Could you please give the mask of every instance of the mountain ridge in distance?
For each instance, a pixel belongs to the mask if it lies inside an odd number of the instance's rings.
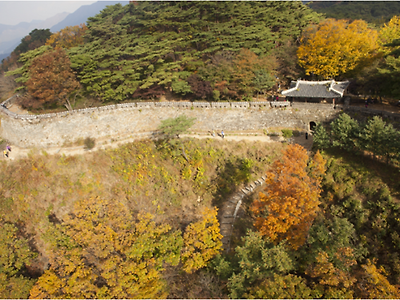
[[[64,28],[68,26],[74,26],[79,25],[83,23],[86,23],[89,17],[93,17],[97,14],[101,12],[106,6],[113,5],[119,3],[125,5],[129,3],[129,1],[98,1],[94,3],[89,5],[84,5],[78,8],[75,12],[71,13],[64,19],[50,28],[50,31],[53,33],[59,31]]]
[[[33,29],[50,29],[51,32],[54,33],[68,26],[74,26],[86,23],[89,17],[93,17],[100,12],[107,6],[119,3],[125,5],[129,3],[129,1],[98,1],[89,5],[83,5],[75,11],[71,13],[66,13],[66,12],[58,14],[43,21],[22,22],[16,25],[8,25],[0,24],[0,60],[9,56],[14,49],[18,46],[22,38],[28,35]]]
[[[65,18],[68,14],[67,12],[63,12],[42,21],[38,20],[34,20],[30,22],[21,22],[16,25],[8,25],[0,24],[0,55],[8,54],[7,56],[17,47],[23,38],[29,34],[32,30],[37,29],[47,29],[53,26],[58,23]]]

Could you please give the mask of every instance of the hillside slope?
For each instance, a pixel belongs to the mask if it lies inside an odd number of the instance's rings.
[[[311,22],[318,20],[319,16],[300,2],[215,2],[138,2],[123,6],[119,4],[107,7],[99,14],[88,20],[87,43],[80,47],[72,49],[69,54],[73,69],[78,73],[78,78],[89,96],[99,98],[105,101],[118,101],[136,97],[147,98],[156,97],[168,90],[181,95],[193,92],[198,98],[220,97],[224,99],[233,98],[240,99],[249,95],[248,87],[254,88],[253,77],[257,74],[264,82],[269,78],[274,67],[273,59],[265,57],[273,50],[300,37],[303,28]],[[246,48],[248,52],[238,53]],[[240,64],[239,70],[234,69]]]

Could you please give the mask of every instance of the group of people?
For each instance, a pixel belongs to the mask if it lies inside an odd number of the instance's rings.
[[[3,152],[3,156],[6,158],[10,157],[9,156],[10,151],[11,153],[11,149],[10,145],[7,145],[5,150]]]
[[[223,130],[221,130],[221,134],[220,135],[223,140],[225,135]],[[213,128],[211,132],[213,137],[215,137],[215,133]]]

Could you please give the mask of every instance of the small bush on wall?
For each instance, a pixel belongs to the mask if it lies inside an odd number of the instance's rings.
[[[90,150],[94,148],[95,146],[95,139],[90,137],[86,137],[88,138],[85,138],[84,143],[84,149],[86,150]]]

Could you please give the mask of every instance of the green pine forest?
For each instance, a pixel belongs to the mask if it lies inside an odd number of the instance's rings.
[[[400,38],[397,2],[390,3],[391,13],[387,13],[380,3],[372,2],[309,3],[305,5],[299,1],[235,2],[151,2],[132,1],[129,5],[123,6],[119,4],[109,6],[97,15],[88,19],[86,25],[68,27],[54,34],[47,29],[33,30],[1,65],[0,95],[4,99],[16,91],[24,95],[21,105],[34,113],[54,109],[70,109],[128,101],[175,99],[210,101],[250,101],[257,98],[268,99],[288,87],[291,81],[299,78],[317,80],[332,78],[351,81],[350,91],[354,94],[366,94],[393,99],[400,96],[397,80],[398,70],[398,56],[396,40]],[[327,40],[322,40],[323,49],[318,54],[317,37],[309,37],[309,31],[322,31],[325,23],[334,19],[347,21],[346,26],[359,19],[366,25],[357,31],[362,42],[351,43],[351,31],[336,33],[337,27],[333,24],[328,30]],[[332,69],[342,66],[340,71],[326,74],[312,71],[325,66]],[[312,53],[315,57],[300,55],[302,46],[307,54]],[[345,38],[335,40],[335,33]],[[376,20],[382,16],[386,17],[381,23]],[[343,16],[338,12],[345,12],[349,15]]]
[[[199,139],[179,137],[196,121],[183,116],[163,121],[159,129],[166,139],[137,141],[112,149],[92,151],[76,156],[50,155],[44,150],[32,150],[28,157],[13,161],[0,160],[0,298],[74,298],[78,299],[103,298],[247,298],[251,299],[358,298],[365,299],[400,298],[400,185],[396,176],[400,170],[400,140],[397,125],[379,117],[366,119],[342,114],[330,124],[317,124],[314,133],[314,146],[310,153],[296,143],[228,141],[219,138]],[[127,5],[113,4],[80,26],[68,27],[55,34],[45,30],[33,30],[1,65],[0,96],[4,100],[15,93],[21,94],[19,105],[33,113],[143,100],[248,101],[273,95],[297,78],[325,79],[332,74],[311,72],[313,59],[299,55],[301,47],[312,54],[320,36],[316,33],[343,27],[342,34],[357,38],[346,30],[356,17],[327,16],[298,1],[189,2],[133,1]],[[370,37],[362,47],[344,44],[339,48],[359,55],[350,63],[334,60],[338,55],[337,43],[325,43],[324,55],[318,52],[318,64],[337,70],[336,80],[352,80],[352,92],[395,100],[400,91],[398,79],[400,20],[394,15],[380,23],[359,15],[359,34]],[[220,214],[228,198],[264,174],[267,183],[255,193],[245,197],[233,230],[229,252],[223,248],[220,226],[223,221]],[[301,134],[296,130],[267,129],[264,134],[289,138]]]

